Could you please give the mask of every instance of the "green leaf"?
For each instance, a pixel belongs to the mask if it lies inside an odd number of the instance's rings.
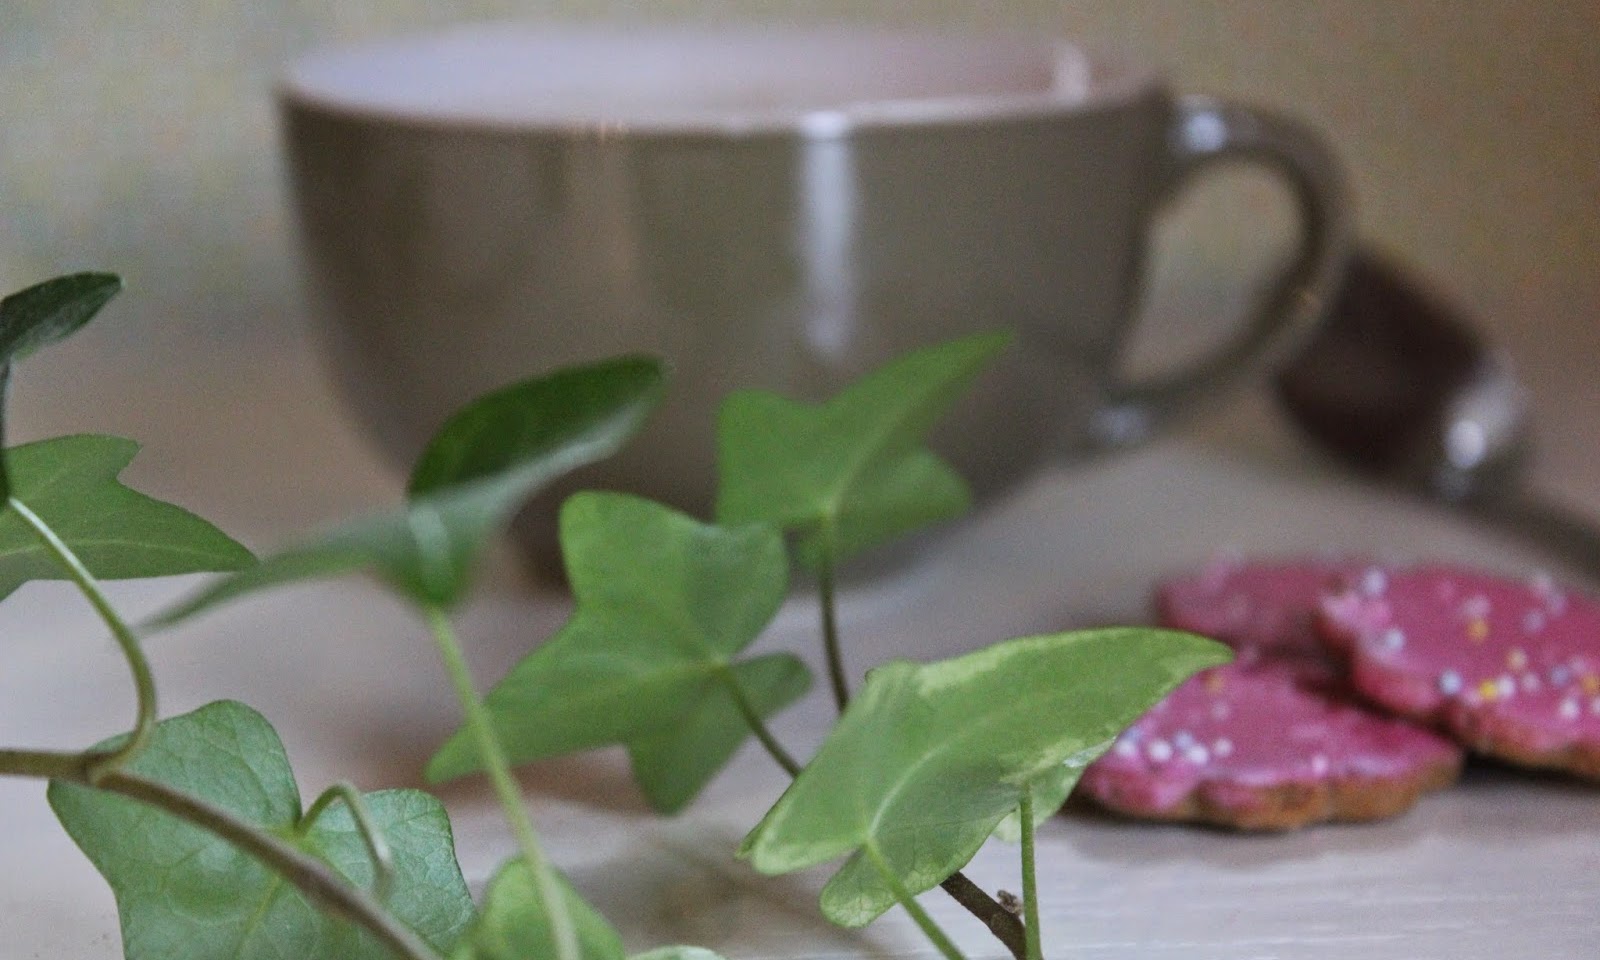
[[[408,490],[414,498],[456,485],[501,475],[558,452],[576,463],[588,463],[611,455],[637,431],[650,411],[659,401],[665,380],[661,362],[649,357],[624,356],[596,365],[567,368],[484,395],[453,415],[429,443],[414,466]]]
[[[99,579],[119,579],[238,569],[252,563],[251,553],[209,523],[176,506],[146,496],[118,483],[117,477],[135,456],[139,446],[132,441],[109,436],[75,435],[27,444],[6,451],[14,498],[27,505],[55,531]],[[5,507],[0,510],[0,599],[30,580],[66,578],[66,573],[18,513]]]
[[[1118,733],[1192,673],[1227,660],[1231,653],[1218,643],[1188,634],[1155,629],[1117,628],[1023,638],[927,666],[895,661],[875,669],[815,757],[741,846],[740,855],[765,874],[789,873],[848,854],[852,856],[823,890],[822,910],[829,919],[844,926],[864,926],[895,903],[873,862],[880,860],[915,894],[931,888],[965,865],[1005,816],[1018,808],[1024,786],[1048,787],[1053,770],[1066,764],[1079,769],[1108,748]]]
[[[370,570],[419,604],[447,608],[457,604],[465,592],[484,546],[522,502],[560,475],[615,453],[640,428],[661,397],[665,376],[658,362],[630,357],[561,371],[485,396],[453,417],[428,447],[412,480],[413,498],[405,506],[346,524],[311,542],[282,551],[254,567],[220,581],[159,619],[164,623],[177,621],[232,599],[283,583]]]
[[[959,516],[970,500],[964,483],[946,463],[920,445],[933,424],[1009,339],[1006,335],[990,334],[970,337],[913,352],[872,373],[820,406],[805,405],[760,391],[737,392],[724,401],[718,427],[720,481],[716,517],[726,524],[765,522],[799,534],[801,558],[813,562],[826,539],[835,560],[932,523]]]
[[[525,960],[554,957],[556,953],[548,912],[531,871],[524,860],[518,858],[505,864],[490,882],[482,911],[449,955],[450,960]],[[570,916],[575,926],[581,960],[623,960],[624,952],[620,937],[607,921],[574,891],[566,878],[557,873],[557,879]]]
[[[121,279],[111,274],[83,273],[54,278],[0,299],[0,449],[4,448],[6,433],[6,402],[13,363],[40,347],[70,335],[90,320],[121,288]],[[0,504],[12,494],[12,482],[5,456],[0,452]]]
[[[298,960],[389,960],[388,950],[363,930],[324,915],[277,875],[215,836],[157,809],[120,796],[58,782],[49,786],[49,802],[67,831],[109,883],[117,900],[126,957],[130,960],[230,960],[247,957],[294,957]],[[131,771],[193,794],[285,838],[293,838],[302,813],[298,789],[278,737],[264,718],[240,703],[217,702],[159,724],[152,744],[130,764]],[[448,817],[437,799],[416,790],[386,790],[364,795],[370,813],[392,848],[396,871],[387,907],[435,949],[446,949],[462,934],[473,912],[470,896],[455,860]],[[373,865],[347,808],[330,807],[297,844],[329,863],[354,884],[370,888]]]
[[[751,733],[726,682],[712,685],[675,723],[641,734],[628,742],[628,750],[635,778],[652,806],[660,812],[673,813],[683,810],[731,759]],[[807,693],[812,680],[806,666],[792,656],[779,654],[759,657],[734,665],[731,673],[760,717],[769,718]]]
[[[0,301],[0,363],[8,363],[24,357],[38,348],[69,336],[93,318],[122,288],[120,277],[105,273],[78,273],[48,280],[8,296]]]
[[[762,715],[773,713],[803,693],[808,681],[804,668],[793,656],[776,655],[739,663],[734,660],[770,622],[787,593],[787,571],[781,538],[773,528],[756,525],[730,529],[707,525],[648,500],[622,494],[580,493],[567,500],[560,517],[562,545],[576,605],[574,616],[553,639],[518,664],[485,698],[508,756],[519,763],[616,743],[629,744],[636,772],[652,801],[666,811],[682,807],[716,773],[750,732],[733,699],[734,683]],[[431,761],[427,775],[436,782],[478,769],[477,754],[463,731],[451,739]]]
[[[1034,804],[1034,826],[1038,827],[1059,810],[1077,784],[1088,764],[1101,752],[1097,749],[1087,754],[1082,760],[1072,759],[1032,780],[1029,785]],[[1020,810],[1014,810],[1001,820],[993,832],[993,836],[1006,842],[1017,843],[1021,838]]]

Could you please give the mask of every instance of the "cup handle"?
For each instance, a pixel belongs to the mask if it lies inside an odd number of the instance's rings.
[[[1336,159],[1319,135],[1304,125],[1283,116],[1205,97],[1189,96],[1176,101],[1169,136],[1169,175],[1159,196],[1169,196],[1194,175],[1218,163],[1240,161],[1262,165],[1282,177],[1289,188],[1300,216],[1301,240],[1293,260],[1273,284],[1263,305],[1230,340],[1175,373],[1148,382],[1112,385],[1093,420],[1092,439],[1101,448],[1120,448],[1140,443],[1192,405],[1198,395],[1214,391],[1250,371],[1267,368],[1305,338],[1325,314],[1349,250],[1348,208],[1343,177]]]

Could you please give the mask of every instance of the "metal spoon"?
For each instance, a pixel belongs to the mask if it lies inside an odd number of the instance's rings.
[[[1600,581],[1600,528],[1594,521],[1527,490],[1523,483],[1532,443],[1527,396],[1504,355],[1487,346],[1451,306],[1391,264],[1369,253],[1357,252],[1325,326],[1276,379],[1277,394],[1292,419],[1315,441],[1351,466],[1459,510],[1540,547]]]

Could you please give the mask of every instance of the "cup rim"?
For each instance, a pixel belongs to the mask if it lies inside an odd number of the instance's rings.
[[[870,130],[970,125],[981,122],[1065,116],[1093,112],[1137,100],[1162,87],[1157,73],[1125,55],[1054,35],[848,26],[560,25],[518,21],[495,21],[315,50],[292,63],[278,82],[277,97],[283,108],[384,125],[448,130],[595,137],[653,138],[689,135],[731,138],[772,135],[827,139]],[[406,101],[403,94],[339,89],[351,75],[391,57],[436,56],[452,47],[486,39],[547,44],[712,43],[747,46],[758,42],[809,45],[851,43],[938,51],[947,56],[958,47],[1034,58],[1033,69],[1052,69],[1050,86],[1011,90],[941,91],[926,95],[866,96],[817,105],[788,104],[740,107],[705,105],[670,108],[648,116],[639,110],[558,113],[489,103],[445,105]]]

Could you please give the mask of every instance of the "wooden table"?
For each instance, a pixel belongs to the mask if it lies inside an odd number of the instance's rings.
[[[1138,826],[1074,812],[1042,830],[1040,860],[1047,954],[1065,958],[1331,958],[1593,959],[1600,927],[1600,791],[1563,780],[1475,767],[1461,785],[1391,822],[1255,838],[1181,827]],[[1523,572],[1546,565],[1541,557],[1417,504],[1344,479],[1296,442],[1258,393],[1244,393],[1187,431],[1115,462],[1050,475],[956,533],[912,571],[846,593],[841,619],[856,670],[890,655],[932,659],[1019,634],[1144,617],[1151,579],[1228,547],[1251,553],[1341,549],[1405,557],[1442,556]],[[127,480],[198,510],[258,547],[397,495],[399,481],[367,450],[319,375],[308,346],[292,336],[256,345],[199,346],[186,358],[129,358],[90,338],[34,360],[18,390],[17,439],[88,429],[126,434],[147,442]],[[363,580],[302,587],[242,603],[150,643],[167,716],[222,697],[248,700],[279,726],[308,795],[338,776],[368,788],[417,783],[420,764],[457,716],[423,629]],[[751,747],[692,809],[670,821],[646,813],[616,752],[560,761],[527,771],[537,822],[579,888],[618,922],[631,949],[667,942],[697,942],[734,958],[921,955],[931,952],[898,910],[858,935],[830,928],[815,912],[814,892],[826,874],[763,880],[732,860],[732,847],[782,787],[782,774]],[[95,623],[64,586],[32,585],[1,607],[0,734],[6,742],[74,747],[121,728],[132,710],[122,666]],[[50,816],[37,783],[0,781],[0,957],[119,957],[112,897]],[[529,591],[502,556],[461,624],[485,683],[563,621],[566,599]],[[447,791],[468,879],[479,884],[512,847],[484,789],[470,785]],[[1541,475],[1600,517],[1600,457],[1562,447],[1558,471]],[[816,663],[813,601],[794,597],[760,647],[801,651]],[[776,726],[800,752],[819,742],[828,714],[820,692]],[[937,892],[926,904],[976,956],[998,956],[996,944]],[[1016,850],[992,843],[969,870],[984,886],[1017,888]],[[1588,404],[1561,405],[1545,436],[1591,437],[1600,397],[1574,383]],[[189,583],[114,584],[112,596],[134,614],[154,609]],[[71,377],[80,392],[68,398],[48,387],[53,377]]]

